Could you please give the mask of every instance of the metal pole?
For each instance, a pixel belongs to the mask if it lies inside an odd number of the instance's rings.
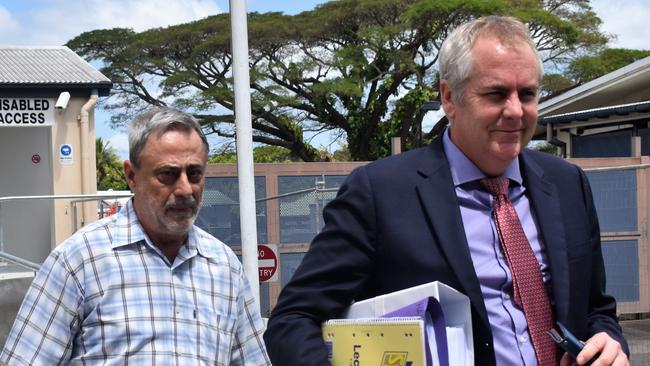
[[[71,211],[72,227],[72,231],[73,233],[77,231],[78,227],[78,223],[77,218],[78,220],[77,211],[77,207],[78,206],[71,204]]]
[[[1,258],[9,262],[11,262],[27,268],[35,272],[39,271],[40,265],[40,264],[32,262],[16,256],[10,254],[3,251],[0,251],[0,258]]]
[[[239,194],[242,255],[244,269],[251,287],[259,308],[260,302],[256,218],[254,180],[254,171],[252,149],[252,134],[249,65],[246,4],[244,0],[230,0],[231,32],[235,105],[236,139]]]

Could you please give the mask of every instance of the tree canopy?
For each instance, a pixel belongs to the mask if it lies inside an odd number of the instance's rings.
[[[542,91],[541,95],[544,99],[552,97],[574,87],[585,83],[616,70],[641,59],[650,56],[650,50],[637,50],[612,48],[603,50],[594,54],[579,57],[569,62],[565,70],[561,75],[557,73],[544,75],[541,87]]]
[[[258,146],[253,149],[253,159],[255,163],[281,163],[298,161],[295,157],[292,157],[290,151],[282,147],[274,146]],[[208,163],[213,164],[232,164],[237,162],[236,150],[231,149],[226,149],[225,151],[221,151],[213,155],[209,158]]]
[[[623,67],[640,59],[650,56],[650,50],[611,49],[606,49],[597,54],[583,57],[574,60],[569,64],[567,74],[572,79],[575,84],[582,84]]]
[[[285,148],[276,146],[258,146],[253,148],[253,159],[254,163],[286,163],[301,161],[293,156],[289,150]],[[236,150],[227,145],[225,148],[212,154],[208,160],[209,164],[233,164],[237,162]],[[320,160],[337,161],[351,161],[347,146],[340,146],[340,148],[332,152],[324,150],[318,150]]]
[[[326,159],[308,137],[314,134],[333,131],[346,139],[351,158],[355,160],[371,160],[390,154],[390,137],[400,137],[405,150],[427,143],[434,136],[422,132],[423,111],[422,102],[437,99],[437,51],[448,32],[459,24],[475,17],[492,14],[511,15],[527,23],[545,62],[563,66],[575,58],[598,51],[608,40],[599,30],[600,20],[591,9],[588,0],[494,0],[339,0],[321,4],[313,10],[290,16],[277,12],[248,14],[253,141],[287,149],[293,157],[307,162]],[[134,112],[148,105],[172,105],[193,112],[207,132],[230,138],[234,137],[234,102],[230,45],[230,17],[224,13],[190,23],[140,32],[119,28],[86,32],[69,41],[66,45],[88,60],[102,61],[102,70],[114,83],[113,95],[106,107],[115,111],[113,123],[122,123]]]

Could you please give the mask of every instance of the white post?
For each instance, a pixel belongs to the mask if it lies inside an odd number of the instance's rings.
[[[638,157],[642,156],[642,151],[641,136],[632,136],[631,139],[631,156],[634,157]]]
[[[236,140],[239,194],[241,238],[242,255],[244,268],[258,306],[260,305],[257,238],[253,159],[252,150],[252,133],[250,87],[246,7],[245,0],[230,0],[231,30],[231,43],[233,62],[233,68],[235,103]]]
[[[391,155],[396,155],[401,153],[401,138],[399,137],[391,137]]]

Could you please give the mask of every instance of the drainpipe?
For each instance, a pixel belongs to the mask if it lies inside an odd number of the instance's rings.
[[[95,172],[91,172],[91,162],[90,160],[91,154],[89,141],[90,135],[89,129],[90,113],[94,108],[98,99],[98,93],[97,89],[92,89],[90,98],[88,100],[82,107],[78,119],[80,126],[80,159],[82,190],[81,194],[90,194],[92,189],[91,184],[91,180],[89,174],[95,174]],[[85,225],[87,211],[85,202],[82,206],[82,219],[81,226]],[[91,145],[94,149],[94,144]]]

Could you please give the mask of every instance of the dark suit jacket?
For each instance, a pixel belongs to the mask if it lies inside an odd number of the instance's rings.
[[[264,338],[274,365],[328,365],[325,349],[319,325],[325,320],[339,317],[352,300],[359,300],[437,280],[449,285],[466,294],[471,301],[475,357],[477,365],[496,365],[491,330],[478,280],[473,268],[449,167],[442,146],[442,139],[438,138],[429,146],[377,161],[353,171],[340,189],[337,197],[324,209],[325,227],[315,238],[293,278],[283,290],[271,317]],[[616,319],[614,299],[605,294],[605,274],[601,251],[599,226],[587,178],[579,168],[549,154],[526,150],[520,156],[520,165],[525,186],[549,260],[555,317],[583,340],[603,330],[621,343],[627,352],[627,347]]]

